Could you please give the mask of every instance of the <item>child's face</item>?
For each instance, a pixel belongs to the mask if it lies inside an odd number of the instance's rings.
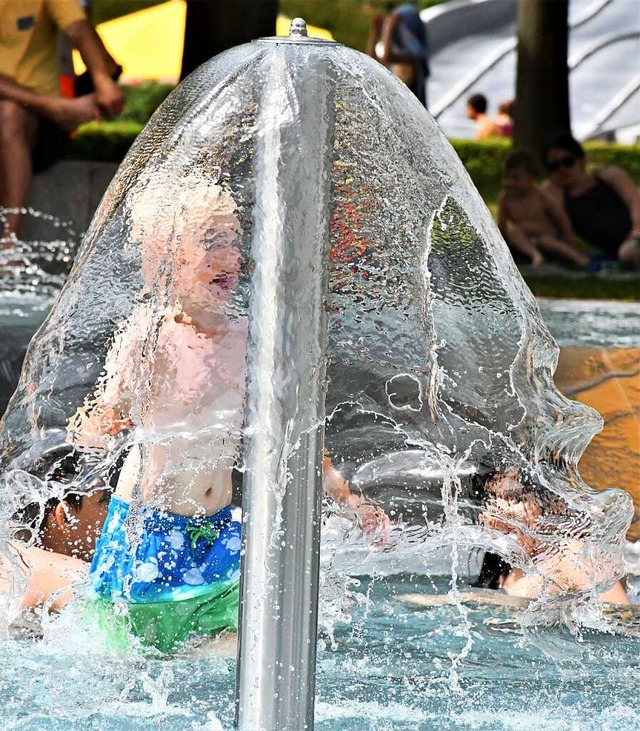
[[[197,249],[181,249],[174,272],[174,287],[182,305],[182,309],[188,314],[196,316],[199,311],[216,310],[229,301],[237,286],[238,276],[240,272],[240,256],[238,251],[233,245],[207,250],[201,247]]]
[[[503,185],[506,190],[512,194],[521,195],[528,193],[535,185],[535,180],[529,173],[524,170],[517,168],[505,171],[503,178]]]
[[[217,310],[228,301],[236,288],[240,265],[239,245],[241,238],[240,226],[236,213],[236,204],[231,194],[218,185],[209,183],[197,173],[166,186],[165,196],[169,203],[165,207],[158,203],[158,193],[152,189],[143,190],[134,198],[132,206],[132,239],[140,241],[144,292],[151,292],[157,283],[165,289],[161,294],[179,302],[185,314],[194,315],[202,311]]]

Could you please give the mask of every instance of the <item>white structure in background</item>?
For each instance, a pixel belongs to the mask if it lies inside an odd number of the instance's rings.
[[[466,98],[473,93],[484,93],[490,101],[490,113],[496,114],[498,104],[513,98],[515,94],[517,0],[455,0],[420,13],[428,29],[432,56],[428,91],[429,109],[449,137],[474,137],[474,123],[466,119]],[[569,57],[572,122],[574,134],[580,139],[606,137],[634,144],[640,137],[640,0],[571,0]]]

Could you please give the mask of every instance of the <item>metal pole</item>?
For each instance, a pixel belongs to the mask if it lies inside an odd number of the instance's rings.
[[[248,355],[248,398],[246,419],[243,500],[244,542],[237,678],[237,724],[242,731],[300,731],[313,728],[319,567],[326,339],[325,295],[327,283],[330,213],[329,206],[333,135],[333,86],[323,52],[316,43],[277,43],[269,57],[269,75],[260,105],[255,163],[256,187],[253,236],[254,273],[252,279],[251,319]]]

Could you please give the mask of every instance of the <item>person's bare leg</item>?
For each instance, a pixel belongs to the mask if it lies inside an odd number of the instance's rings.
[[[531,259],[532,266],[537,267],[541,266],[544,262],[544,258],[540,252],[536,247],[522,231],[519,227],[511,223],[507,224],[507,241],[510,246]]]
[[[557,254],[583,267],[589,265],[589,258],[583,253],[579,251],[569,244],[550,235],[546,234],[539,237],[539,245],[544,249]]]
[[[0,205],[4,208],[23,208],[26,204],[32,176],[31,151],[37,129],[38,120],[34,114],[15,102],[0,99]],[[2,239],[11,234],[18,235],[21,218],[21,213],[8,213],[6,217],[6,229],[2,234]]]
[[[619,261],[629,264],[638,269],[640,269],[640,242],[635,238],[629,238],[623,242],[618,251],[618,257]]]

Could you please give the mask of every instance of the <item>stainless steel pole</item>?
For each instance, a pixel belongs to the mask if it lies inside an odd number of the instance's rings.
[[[270,58],[270,73],[260,104],[255,164],[256,190],[253,236],[254,269],[252,287],[243,496],[244,544],[237,677],[237,724],[242,731],[300,731],[313,728],[317,626],[326,342],[327,338],[324,302],[327,283],[330,213],[329,205],[333,138],[333,85],[326,62],[326,48],[300,38],[299,42],[277,43]]]

